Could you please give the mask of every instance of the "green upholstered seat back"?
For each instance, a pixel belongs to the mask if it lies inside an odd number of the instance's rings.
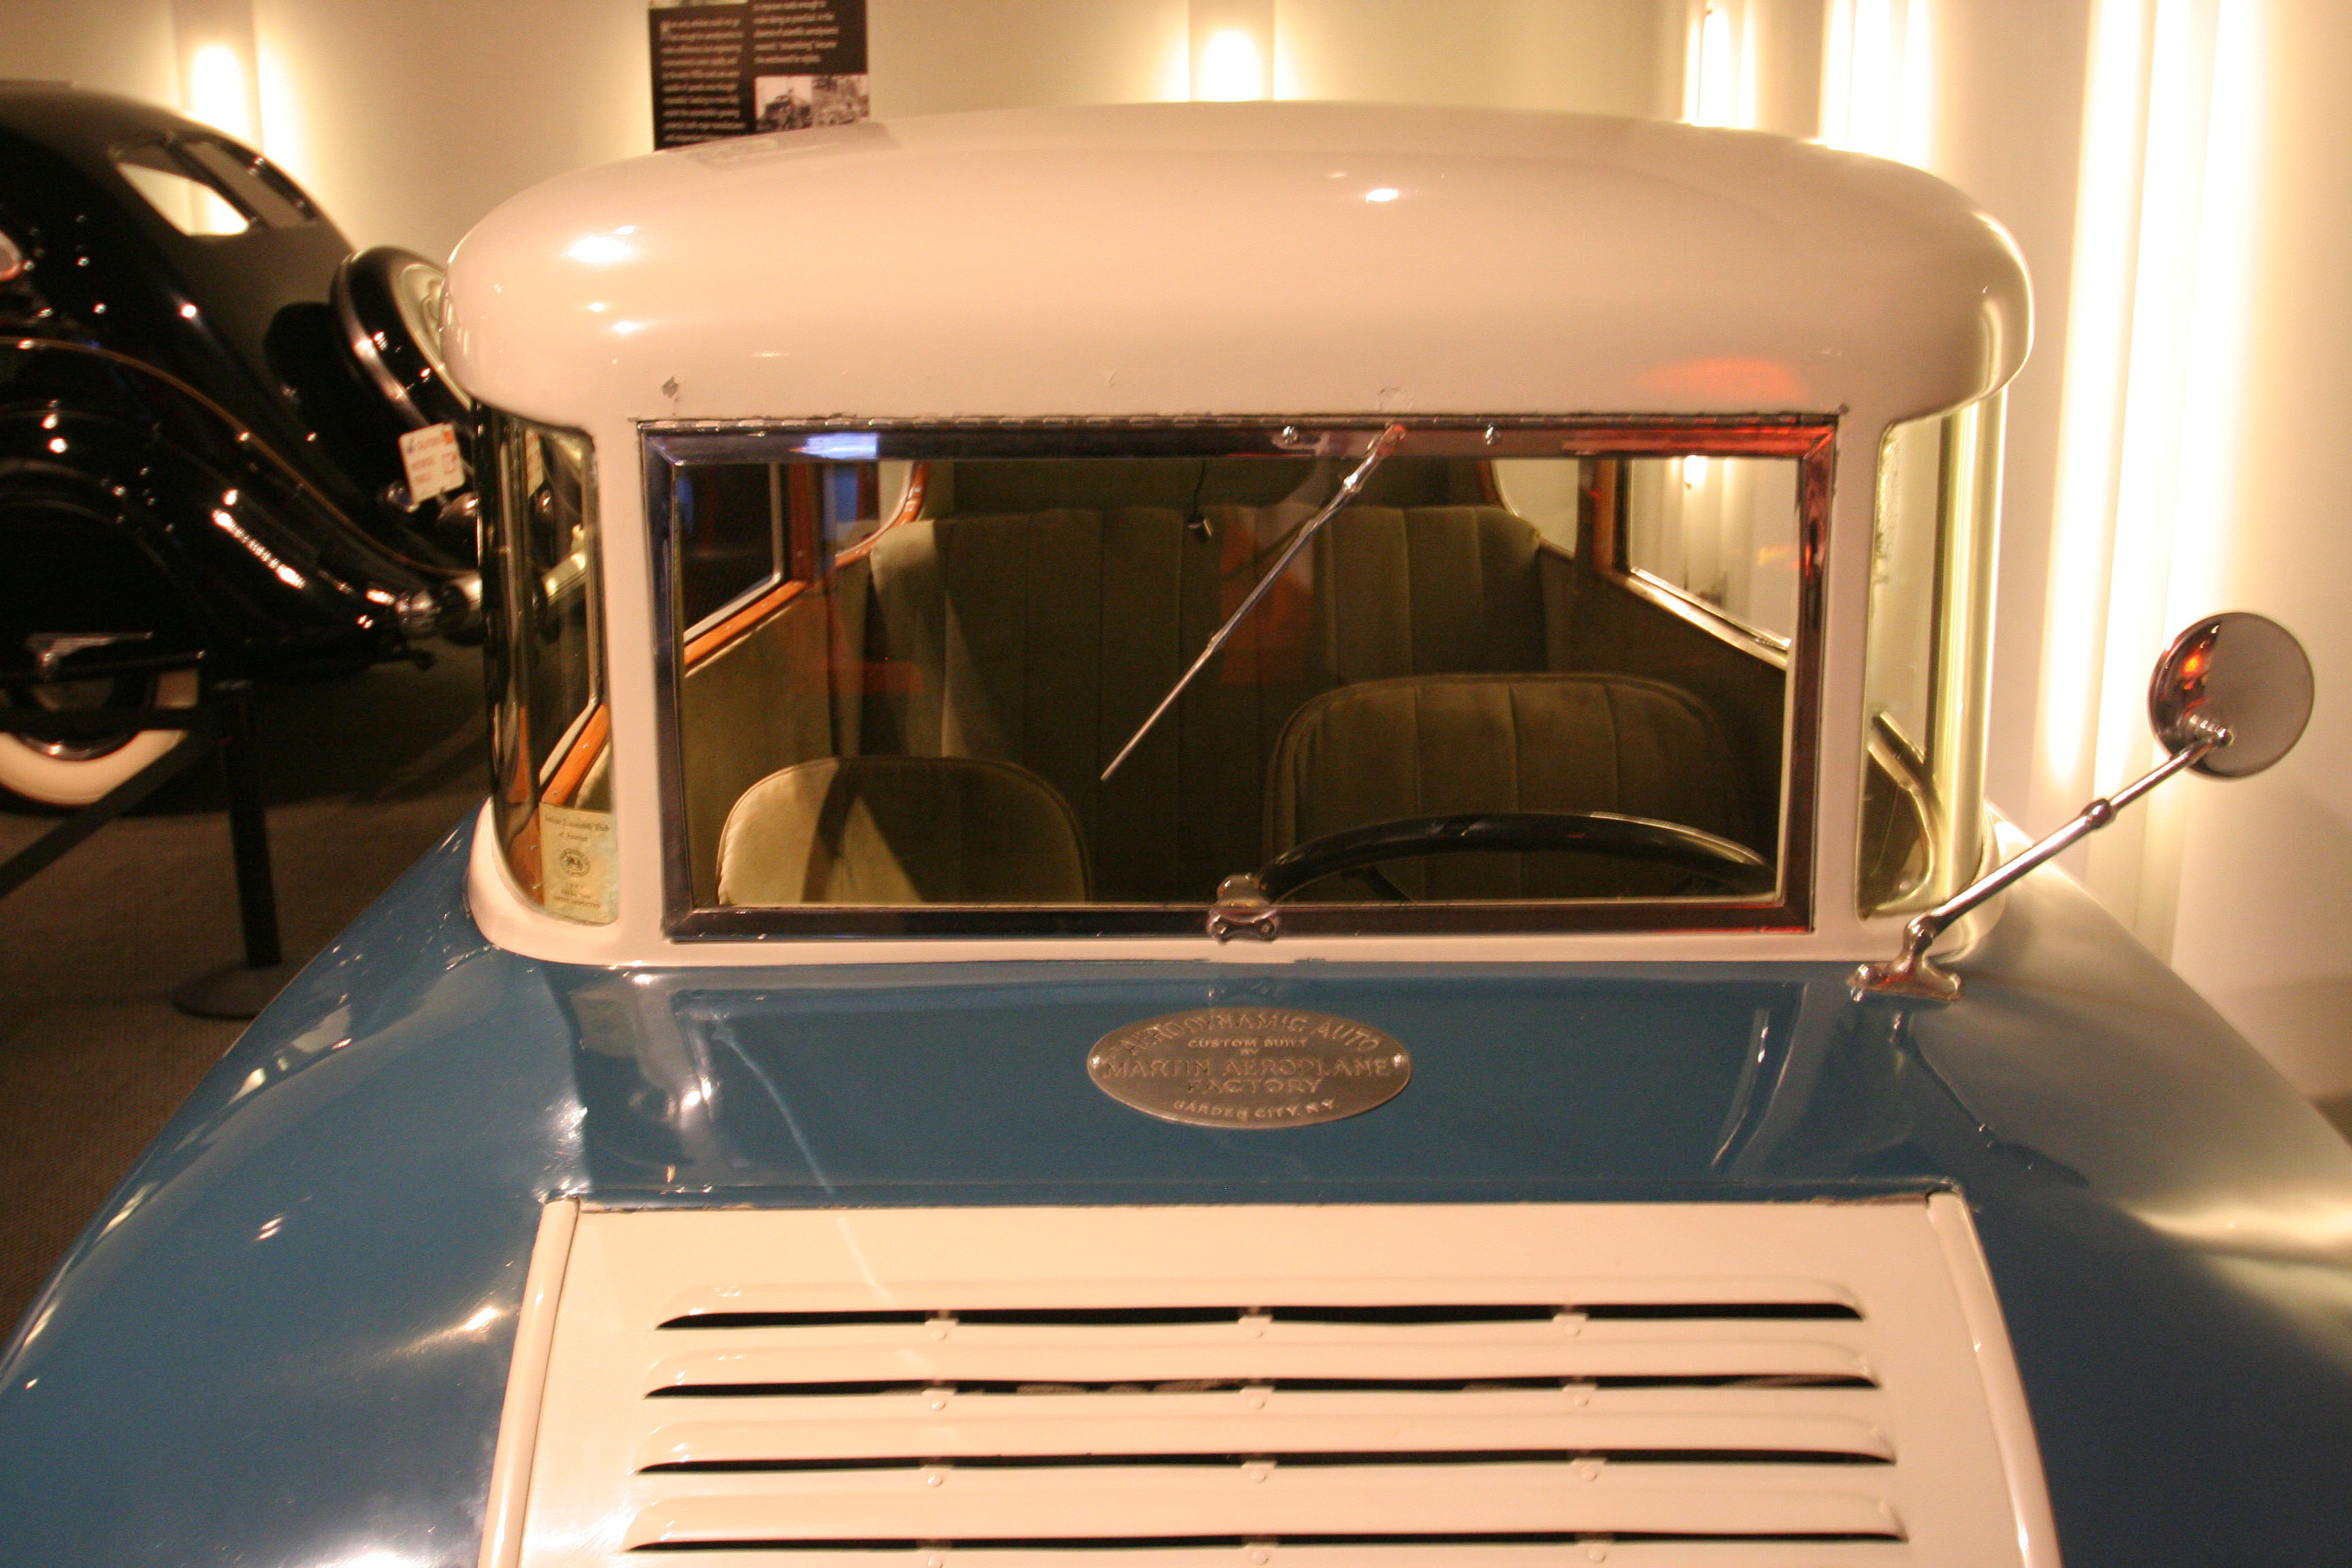
[[[1333,689],[1300,708],[1278,739],[1265,803],[1268,857],[1335,831],[1387,821],[1476,812],[1603,812],[1651,817],[1696,827],[1770,853],[1746,818],[1744,779],[1713,711],[1679,689],[1643,679],[1588,674],[1454,674],[1378,680]],[[1586,856],[1480,854],[1434,858],[1390,868],[1389,874],[1408,894],[1434,899],[1610,897],[1672,892],[1683,879],[1671,871]],[[1335,879],[1307,896],[1349,898],[1349,889]]]
[[[717,879],[719,901],[728,904],[1078,903],[1087,897],[1084,850],[1068,808],[1052,788],[1025,770],[1003,763],[946,757],[823,757],[778,771],[747,789],[730,812],[719,842]]]
[[[1066,800],[1092,849],[1096,897],[1112,901],[1206,901],[1223,875],[1256,866],[1261,857],[1265,767],[1284,726],[1304,702],[1343,683],[1426,672],[1542,669],[1549,647],[1535,532],[1525,521],[1492,506],[1354,507],[1336,517],[1118,775],[1106,784],[1097,776],[1311,509],[1298,502],[1202,507],[1206,529],[1187,528],[1187,508],[1160,506],[956,514],[908,522],[881,537],[869,558],[873,594],[866,652],[882,672],[870,681],[860,732],[866,752],[992,758],[1034,770]]]
[[[856,674],[870,597],[866,563],[856,561],[802,595],[750,633],[695,662],[685,671],[678,692],[681,731],[691,740],[681,758],[689,861],[696,903],[707,906],[715,900],[719,835],[732,807],[746,790],[771,773],[810,759],[859,752],[863,701]]]

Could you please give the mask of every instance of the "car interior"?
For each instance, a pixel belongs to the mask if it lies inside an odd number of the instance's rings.
[[[1205,669],[1108,779],[1104,770],[1335,487],[1340,466],[1328,458],[941,459],[912,465],[808,462],[687,466],[674,488],[678,730],[690,875],[696,905],[1207,904],[1225,879],[1352,828],[1438,818],[1605,814],[1678,826],[1769,869],[1780,856],[1789,641],[1641,567],[1642,490],[1685,485],[1681,458],[1563,459],[1530,488],[1556,502],[1547,530],[1512,508],[1511,464],[1440,458],[1391,460],[1314,535]],[[1616,853],[1498,850],[1395,856],[1368,873],[1321,876],[1297,895],[1309,901],[1603,900],[1727,896],[1717,879],[1619,846]],[[1748,464],[1759,480],[1739,544],[1769,563],[1795,536],[1793,459],[1717,458],[1716,482]],[[1759,616],[1794,628],[1794,565],[1784,558]],[[887,468],[900,493],[880,521]]]

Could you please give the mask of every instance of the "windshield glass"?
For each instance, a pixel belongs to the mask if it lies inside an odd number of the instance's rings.
[[[1380,429],[1274,433],[1191,456],[1202,435],[1096,432],[985,439],[971,432],[845,431],[655,436],[652,454],[674,676],[668,689],[678,792],[672,849],[692,899],[682,930],[1190,930],[1218,896],[1269,898],[1342,930],[1464,921],[1462,910],[1541,910],[1546,924],[1618,923],[1785,924],[1797,897],[1787,862],[1792,650],[1805,646],[1804,458],[1826,433],[1780,426],[1781,456],[1709,430],[1679,432],[1691,451],[1564,451],[1595,432],[1413,432],[1344,497]],[[1114,770],[1109,767],[1230,618],[1226,640]]]

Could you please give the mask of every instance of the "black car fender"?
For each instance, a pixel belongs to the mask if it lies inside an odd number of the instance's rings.
[[[154,423],[68,409],[20,409],[0,415],[0,577],[21,584],[33,607],[17,606],[13,592],[1,598],[0,637],[20,646],[23,633],[60,628],[16,625],[21,615],[57,616],[84,600],[130,594],[114,614],[153,614],[161,624],[135,628],[214,646],[297,657],[349,638],[355,623],[362,628],[373,657],[391,657],[403,646],[394,611],[400,595],[428,584],[323,504],[248,455],[232,454],[224,465],[166,439]],[[128,586],[145,568],[170,580],[161,586]]]

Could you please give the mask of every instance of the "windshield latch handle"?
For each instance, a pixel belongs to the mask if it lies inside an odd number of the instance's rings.
[[[1269,942],[1280,936],[1280,909],[1267,898],[1254,873],[1238,873],[1226,877],[1219,885],[1216,900],[1208,911],[1205,929],[1220,943],[1236,937]]]

